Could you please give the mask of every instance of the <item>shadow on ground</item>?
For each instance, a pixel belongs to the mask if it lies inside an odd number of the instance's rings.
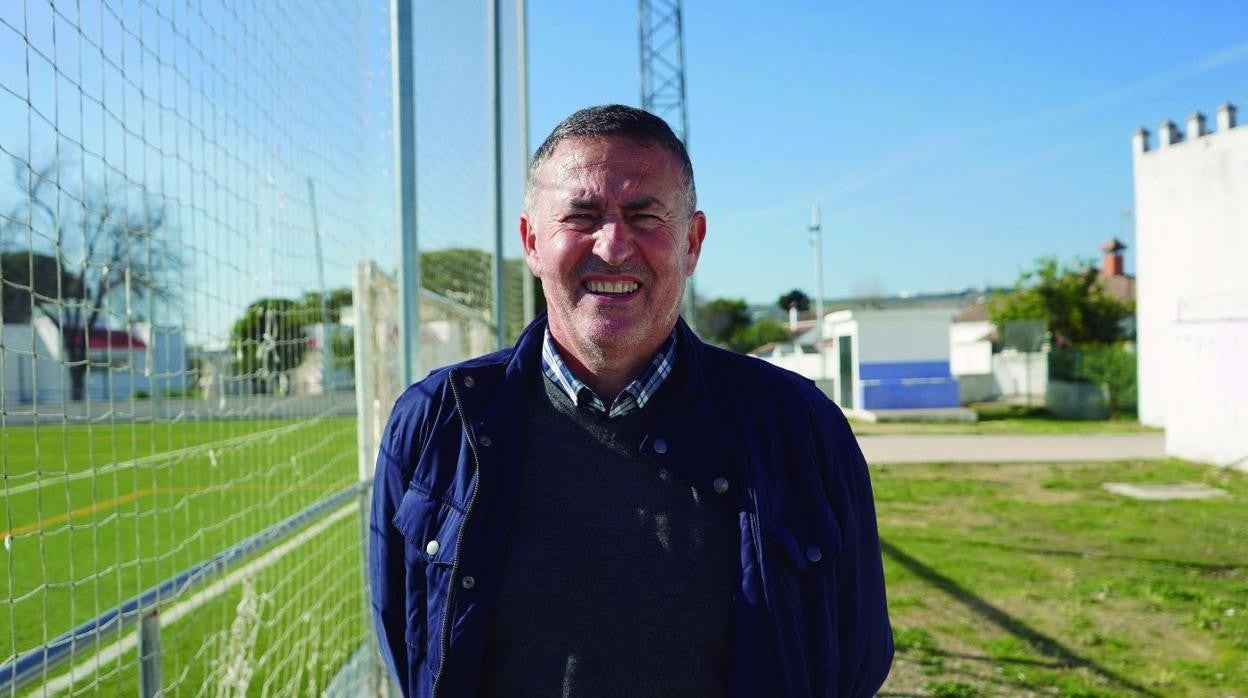
[[[1140,695],[1161,698],[1159,694],[1079,654],[1057,640],[1047,635],[960,585],[886,540],[880,540],[883,553],[932,586],[940,590],[978,616],[1025,643],[1035,652],[1049,658],[1050,662],[1027,660],[1013,660],[1013,663],[1028,663],[1055,668],[1085,668],[1113,685]],[[955,670],[945,674],[964,674],[981,684],[985,682],[1002,686],[1014,686],[989,672],[977,673]],[[947,655],[952,657],[989,662],[995,665],[1012,661],[973,655]],[[881,696],[908,696],[919,694],[901,693],[880,693]]]

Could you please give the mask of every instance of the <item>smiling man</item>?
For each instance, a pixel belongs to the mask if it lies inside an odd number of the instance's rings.
[[[548,312],[525,330],[515,347],[437,371],[407,390],[395,405],[379,454],[372,512],[370,565],[376,625],[383,654],[405,695],[474,696],[864,696],[873,694],[886,677],[893,653],[867,467],[842,414],[813,384],[793,373],[703,344],[678,317],[684,286],[697,265],[706,231],[706,216],[697,208],[692,166],[683,145],[660,118],[634,108],[611,105],[581,110],[559,124],[533,156],[519,229],[527,263],[542,282]]]

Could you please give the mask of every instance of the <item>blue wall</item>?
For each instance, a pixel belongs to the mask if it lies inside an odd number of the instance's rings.
[[[859,365],[859,375],[863,389],[862,404],[863,409],[900,409],[958,407],[959,403],[957,381],[951,376],[948,361],[922,361],[918,362],[885,362],[863,363]]]

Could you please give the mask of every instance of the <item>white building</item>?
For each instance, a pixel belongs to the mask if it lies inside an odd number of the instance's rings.
[[[95,328],[88,334],[87,353],[90,366],[84,377],[84,396],[91,400],[126,400],[132,397],[182,391],[188,387],[185,348],[180,330],[173,328],[154,328],[148,323],[135,323],[131,332],[114,329]],[[4,324],[0,339],[0,363],[3,367],[3,400],[5,404],[58,403],[69,400],[72,383],[60,331],[52,320],[37,313],[30,324]]]
[[[1134,136],[1134,175],[1138,289],[1137,310],[1139,413],[1142,422],[1166,428],[1167,451],[1176,456],[1248,468],[1248,127],[1236,127],[1235,108],[1228,104],[1218,109],[1215,130],[1211,133],[1201,113],[1188,118],[1186,135],[1169,120],[1161,125],[1155,149],[1146,130],[1140,129]]]
[[[956,311],[953,307],[922,307],[840,310],[824,316],[824,335],[827,339],[824,354],[774,350],[757,354],[768,361],[815,379],[843,409],[859,411],[947,408],[959,407],[957,382],[950,374],[949,324]]]

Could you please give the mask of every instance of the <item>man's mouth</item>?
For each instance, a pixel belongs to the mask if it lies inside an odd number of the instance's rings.
[[[583,282],[583,287],[591,293],[599,295],[618,296],[622,296],[630,294],[634,292],[640,287],[639,283],[632,281],[622,281],[616,282],[606,281],[592,280]]]

